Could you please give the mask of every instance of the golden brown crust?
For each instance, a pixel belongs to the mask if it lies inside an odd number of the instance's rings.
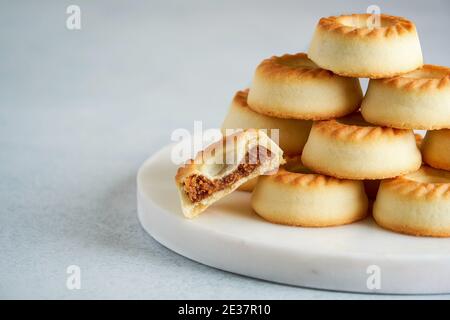
[[[351,72],[335,71],[334,73],[340,76],[347,77],[358,78],[362,78],[379,79],[395,77],[406,73],[414,70],[416,69],[412,69],[412,70],[404,72],[398,72],[392,73],[386,72],[380,73],[364,71],[366,72]]]
[[[378,81],[383,84],[393,88],[409,91],[427,91],[433,89],[443,89],[450,88],[450,68],[442,66],[432,65],[427,64],[420,68],[408,73],[393,77],[379,80]],[[410,76],[415,73],[419,73],[419,71],[423,75],[418,75],[414,77]],[[440,74],[437,77],[436,74]]]
[[[406,125],[399,124],[395,124],[395,127],[399,130],[411,130],[411,127],[414,127],[414,129],[419,130],[438,130],[450,128],[446,125],[421,125],[417,124],[411,125],[406,124]],[[371,120],[371,123],[375,125],[381,126],[385,126],[386,124],[379,121],[373,120]]]
[[[249,108],[247,101],[249,89],[247,88],[248,89],[241,90],[236,93],[233,99],[233,101],[235,104],[236,105],[243,108]]]
[[[318,28],[328,31],[330,31],[344,35],[348,37],[369,38],[378,38],[380,37],[389,38],[401,36],[408,33],[416,32],[415,24],[405,18],[391,15],[381,14],[380,17],[381,23],[387,25],[375,28],[352,26],[345,25],[341,21],[344,19],[353,19],[357,20],[362,19],[368,19],[373,15],[369,14],[352,14],[350,15],[331,16],[326,18],[321,18],[318,24]]]
[[[268,110],[264,107],[260,107],[257,103],[253,103],[252,106],[247,106],[254,111],[261,114],[272,117],[284,119],[298,119],[298,115],[301,113],[290,113],[286,111],[281,112],[277,112],[272,110]],[[303,112],[301,114],[301,120],[311,120],[316,121],[328,119],[333,118],[337,118],[345,116],[355,111],[351,110],[348,112],[327,112],[327,116],[320,116],[316,114],[307,113]],[[273,106],[274,110],[278,106]]]
[[[325,176],[320,174],[314,173],[304,173],[292,172],[288,171],[284,168],[280,168],[277,174],[267,177],[277,183],[285,185],[297,186],[312,187],[316,187],[330,185],[338,185],[348,183],[352,183],[352,181],[344,179],[337,179],[330,176]]]
[[[332,137],[338,140],[353,141],[357,141],[377,139],[380,135],[387,136],[393,136],[406,135],[410,134],[410,130],[399,129],[375,126],[368,124],[364,126],[353,124],[342,123],[340,119],[333,119],[331,120],[321,121],[314,123],[313,128],[318,130],[322,133]],[[354,113],[348,117],[360,118],[360,113]]]
[[[450,183],[443,183],[423,182],[414,180],[406,175],[384,181],[383,187],[390,189],[403,196],[414,199],[420,199],[431,200],[441,198],[450,199]],[[429,170],[436,170],[426,166],[422,166],[420,170],[425,176]]]
[[[278,78],[284,80],[292,77],[296,79],[303,78],[305,79],[310,78],[333,78],[338,76],[332,72],[319,67],[307,57],[307,54],[303,53],[298,53],[296,54],[285,54],[281,56],[273,56],[270,58],[263,60],[257,68],[256,72],[261,73],[273,79],[277,79]]]
[[[415,167],[410,169],[401,171],[397,170],[392,172],[386,173],[382,175],[378,175],[376,176],[378,177],[374,178],[367,177],[367,175],[358,175],[354,174],[351,179],[354,180],[379,180],[393,178],[391,177],[396,176],[408,174],[413,172],[417,170],[417,167]],[[320,174],[332,176],[338,179],[349,179],[349,178],[339,174],[336,174],[335,171],[323,169],[313,168],[313,165],[307,162],[305,158],[304,162],[306,166],[311,168],[312,169],[316,172]]]

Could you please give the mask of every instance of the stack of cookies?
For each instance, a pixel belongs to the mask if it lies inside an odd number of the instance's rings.
[[[243,134],[250,131],[266,137],[260,129],[279,129],[278,145],[285,156],[278,160],[279,150],[267,148],[270,156],[256,159],[272,159],[272,167],[281,166],[274,175],[242,175],[228,188],[253,191],[251,202],[253,209],[263,218],[274,223],[310,227],[336,226],[354,222],[367,217],[372,202],[374,219],[380,226],[397,232],[427,236],[450,236],[450,68],[432,65],[424,65],[418,35],[414,24],[407,19],[380,14],[376,27],[368,23],[374,17],[365,13],[322,18],[318,23],[308,53],[288,54],[265,59],[257,68],[250,88],[236,93],[221,129],[243,129]],[[177,179],[181,197],[185,199],[186,190],[202,191],[206,199],[212,199],[215,192],[196,185],[189,189],[189,180]],[[358,78],[370,78],[367,94],[363,95]],[[414,129],[428,130],[424,139],[414,134]],[[217,177],[209,175],[207,183],[216,187]],[[238,165],[230,168],[231,172],[238,170]]]

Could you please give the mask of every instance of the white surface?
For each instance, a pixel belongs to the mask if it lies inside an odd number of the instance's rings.
[[[193,120],[205,120],[204,127],[219,127],[235,91],[247,85],[258,62],[269,55],[306,50],[318,17],[345,12],[364,11],[369,4],[378,3],[383,11],[408,17],[417,23],[426,62],[449,65],[450,45],[446,31],[450,29],[450,1],[297,1],[243,1],[239,0],[221,1],[68,0],[54,1],[0,1],[0,100],[0,298],[199,298],[350,299],[354,298],[371,299],[373,295],[349,294],[299,288],[256,280],[217,270],[191,261],[164,248],[144,232],[137,221],[135,175],[142,162],[151,154],[170,142],[170,134],[176,128],[193,129]],[[79,4],[82,11],[82,31],[68,31],[65,26],[67,5]],[[66,267],[72,264],[80,265],[82,273],[82,290],[69,291],[66,287]],[[395,299],[399,296],[375,296],[384,299]]]
[[[137,177],[138,213],[142,226],[159,242],[178,253],[202,263],[232,272],[276,282],[318,288],[353,292],[402,293],[414,294],[421,293],[450,293],[450,239],[421,238],[397,234],[380,228],[370,218],[350,225],[328,228],[302,228],[277,225],[266,222],[255,214],[250,207],[250,193],[236,192],[220,200],[197,218],[192,220],[184,218],[177,202],[178,196],[173,180],[177,167],[171,163],[171,146],[167,146],[146,161],[140,169]],[[380,289],[367,288],[367,281],[371,274],[366,273],[373,266],[378,266],[380,273]]]

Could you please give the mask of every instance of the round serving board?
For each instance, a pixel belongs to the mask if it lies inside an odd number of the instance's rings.
[[[305,228],[276,225],[265,221],[254,213],[250,206],[250,194],[237,191],[221,200],[193,220],[186,219],[182,214],[174,179],[177,167],[170,160],[171,146],[167,146],[148,159],[139,170],[137,178],[138,215],[143,228],[155,239],[168,248],[188,258],[216,268],[256,278],[293,285],[342,291],[401,294],[450,293],[450,239],[422,238],[398,234],[379,228],[371,218],[351,225],[327,228]]]

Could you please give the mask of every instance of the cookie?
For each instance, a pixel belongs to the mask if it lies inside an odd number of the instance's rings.
[[[203,211],[209,206],[230,193],[246,182],[263,174],[274,171],[284,162],[282,150],[261,130],[249,129],[225,137],[197,154],[197,156],[178,169],[175,179],[176,185],[180,195],[182,210],[186,217],[193,218]]]
[[[248,97],[248,104],[250,108],[259,113],[274,117],[309,120],[329,119],[346,115],[359,108],[362,98],[362,91],[358,79],[342,77],[320,68],[303,53],[290,55],[276,56],[265,60],[257,67],[250,89]]]
[[[274,223],[287,225],[309,227],[324,227],[348,224],[362,219],[367,215],[368,201],[362,181],[339,179],[315,173],[304,167],[299,160],[295,163],[289,162],[274,175],[260,177],[253,193],[251,203],[256,213],[266,220]]]
[[[320,19],[308,51],[308,57],[319,66],[342,76],[368,78],[383,78],[390,77],[417,69],[423,65],[423,60],[421,48],[415,25],[405,18],[383,14],[379,15],[380,26],[373,25],[375,16],[368,14],[353,14],[349,15],[333,16]]]
[[[303,151],[302,158],[304,165],[314,171],[339,178],[363,180],[368,179],[383,179],[397,176],[417,170],[421,164],[421,155],[416,143],[416,139],[412,130],[396,129],[376,126],[366,122],[358,112],[344,118],[315,122]]]
[[[432,130],[444,128],[450,128],[450,68],[432,65],[424,65],[422,68],[403,75],[385,79],[370,80],[367,92],[361,106],[361,112],[364,118],[369,122],[379,125],[403,129],[419,129]]]
[[[420,236],[450,237],[450,172],[429,167],[423,166],[420,170],[397,178],[382,181],[374,204],[373,213],[375,221],[382,227],[396,232]]]

